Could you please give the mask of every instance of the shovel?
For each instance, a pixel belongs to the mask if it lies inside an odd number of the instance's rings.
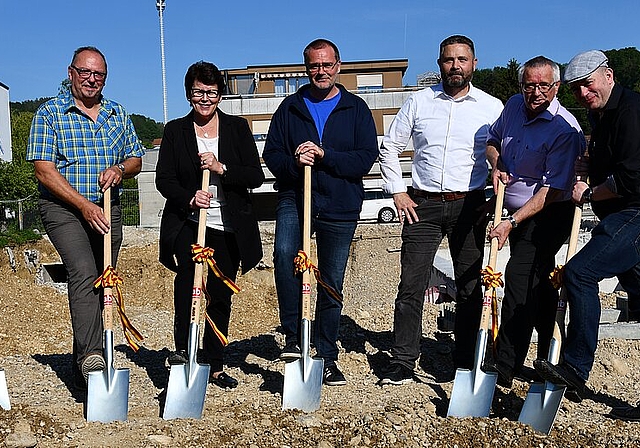
[[[210,370],[210,366],[206,364],[198,364],[196,360],[199,341],[200,304],[202,294],[203,262],[195,263],[195,270],[192,297],[191,316],[188,340],[188,362],[183,365],[172,365],[167,386],[163,419],[188,418],[200,419],[202,416]],[[198,224],[197,243],[204,247],[205,239],[207,208],[201,208],[199,212]],[[203,170],[201,190],[208,191],[210,174],[210,170]]]
[[[11,409],[6,380],[4,369],[0,369],[0,407],[6,410],[10,410]]]
[[[319,409],[323,375],[324,359],[314,359],[310,357],[311,320],[311,274],[309,269],[305,269],[302,274],[302,304],[301,327],[301,359],[285,364],[285,368],[282,409],[298,409],[308,413]],[[304,166],[303,250],[305,254],[310,254],[311,224],[311,166]]]
[[[114,353],[114,347],[112,325],[112,315],[113,293],[112,288],[104,287],[103,295],[104,309],[104,355],[106,366],[104,371],[90,372],[88,376],[87,403],[87,420],[104,422],[119,421],[126,421],[128,411],[129,369],[115,369],[113,365]],[[111,256],[112,252],[111,243],[111,229],[104,235],[104,269],[111,265]],[[104,214],[111,222],[111,187],[104,192]]]
[[[519,416],[519,422],[527,424],[542,433],[549,434],[558,412],[566,389],[565,385],[557,385],[545,380],[545,383],[535,383],[531,385]],[[559,362],[561,345],[566,311],[566,291],[563,287],[560,293],[554,328],[547,359],[554,365]],[[576,205],[566,258],[567,263],[576,252],[578,237],[581,221],[581,207]]]
[[[485,372],[481,369],[485,356],[490,327],[492,300],[494,287],[487,287],[484,296],[479,330],[476,343],[474,365],[472,370],[457,368],[451,395],[447,416],[464,417],[487,417],[489,414],[497,380],[497,373]],[[499,181],[494,214],[494,228],[501,222],[505,185]],[[495,237],[491,241],[489,263],[489,267],[493,269],[496,264],[498,248],[498,241]]]

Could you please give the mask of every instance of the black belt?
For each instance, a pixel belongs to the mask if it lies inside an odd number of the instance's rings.
[[[414,196],[418,197],[422,197],[427,199],[436,200],[443,202],[449,202],[459,200],[465,198],[468,192],[429,192],[421,190],[415,189],[413,191]]]

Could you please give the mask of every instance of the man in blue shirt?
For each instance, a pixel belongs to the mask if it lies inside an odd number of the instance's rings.
[[[124,178],[131,178],[139,173],[144,152],[129,117],[120,105],[104,98],[102,92],[107,75],[107,64],[103,55],[96,47],[81,47],[75,51],[68,72],[71,89],[44,103],[36,112],[33,118],[26,159],[33,162],[41,196],[39,204],[42,221],[49,238],[60,255],[68,274],[68,293],[73,332],[73,367],[76,387],[84,389],[89,371],[104,370],[101,292],[92,285],[103,271],[103,235],[112,230],[112,257],[114,266],[122,240],[121,212],[117,192]],[[114,188],[111,218],[104,216],[102,205],[103,194],[109,187]]]
[[[519,70],[521,94],[514,95],[507,101],[504,111],[490,129],[487,141],[487,157],[493,167],[492,178],[495,190],[499,181],[506,184],[504,204],[510,215],[490,232],[489,238],[498,238],[501,249],[509,237],[510,258],[505,269],[505,291],[501,311],[501,322],[496,344],[497,356],[493,367],[498,371],[498,385],[511,388],[513,377],[522,371],[534,327],[539,332],[537,358],[547,358],[557,306],[558,292],[553,288],[549,276],[555,265],[555,256],[570,232],[574,207],[570,200],[576,158],[585,151],[585,140],[577,120],[556,99],[561,71],[556,63],[543,56],[539,56],[526,62]]]
[[[336,82],[341,62],[337,45],[325,39],[318,39],[308,44],[303,53],[307,74],[310,82],[282,102],[272,119],[263,155],[266,165],[275,176],[278,193],[274,250],[275,280],[279,304],[280,321],[285,335],[285,346],[280,357],[284,361],[300,358],[299,338],[301,277],[294,274],[293,261],[301,246],[303,166],[312,166],[312,228],[316,235],[318,267],[324,281],[339,297],[332,296],[324,286],[318,289],[317,296],[314,341],[318,356],[324,359],[324,384],[335,386],[346,384],[346,380],[336,363],[338,356],[337,342],[342,304],[342,287],[351,244],[364,197],[363,178],[370,170],[378,154],[375,124],[371,113],[365,102]]]

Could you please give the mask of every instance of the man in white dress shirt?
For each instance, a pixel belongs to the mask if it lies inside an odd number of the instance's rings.
[[[485,202],[484,189],[488,174],[485,145],[488,128],[499,116],[503,107],[499,100],[474,87],[471,82],[477,62],[473,42],[465,36],[453,35],[440,44],[439,64],[442,82],[417,92],[406,101],[393,121],[380,149],[380,161],[385,191],[392,195],[402,224],[401,277],[395,304],[392,357],[389,368],[382,376],[381,384],[402,384],[412,380],[415,364],[419,357],[424,296],[436,251],[446,234],[453,263],[457,290],[453,361],[456,367],[471,368],[482,305],[482,287],[479,274],[482,268],[485,230],[480,214]],[[412,191],[408,193],[401,171],[399,155],[406,147],[413,138]]]

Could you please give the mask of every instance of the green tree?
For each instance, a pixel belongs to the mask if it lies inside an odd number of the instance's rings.
[[[136,114],[131,114],[130,116],[137,134],[140,139],[147,148],[153,147],[153,140],[162,137],[164,125],[142,115]]]
[[[506,67],[495,67],[492,69],[485,69],[477,70],[474,75],[473,82],[476,86],[499,99],[504,103],[512,96],[519,92],[519,87],[517,73],[518,73],[519,63],[514,59],[510,59]]]
[[[616,81],[622,85],[640,93],[640,52],[634,46],[616,50],[609,50],[604,52],[607,56],[609,60],[609,66],[613,69]]]
[[[0,199],[21,199],[29,196],[37,191],[37,185],[32,164],[26,161],[26,151],[33,112],[20,111],[11,113],[12,157],[12,162],[4,162],[0,164]]]

